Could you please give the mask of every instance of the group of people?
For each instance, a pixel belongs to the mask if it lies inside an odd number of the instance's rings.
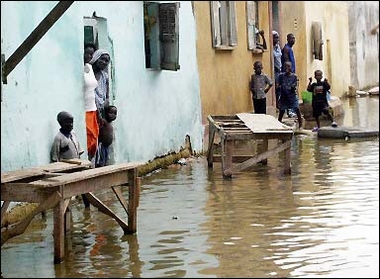
[[[286,111],[290,117],[293,112],[297,116],[298,124],[298,128],[302,130],[302,117],[299,106],[298,92],[298,78],[295,73],[296,69],[295,56],[292,48],[295,42],[295,36],[292,32],[287,35],[287,42],[282,49],[279,43],[279,32],[272,30],[273,42],[273,54],[275,82],[267,75],[261,71],[263,67],[261,61],[255,61],[253,65],[254,72],[251,76],[250,83],[250,90],[252,94],[254,113],[266,114],[266,95],[273,85],[275,85],[276,107],[279,111],[278,120],[281,122]],[[332,123],[333,128],[337,126],[328,110],[329,106],[327,98],[329,91],[331,87],[326,78],[322,81],[323,75],[322,70],[316,70],[314,74],[316,82],[312,83],[312,77],[309,78],[309,83],[307,87],[307,91],[312,92],[312,101],[313,117],[315,118],[317,126],[312,130],[317,132],[320,127],[320,122],[319,117],[324,113]]]
[[[108,67],[110,60],[110,55],[105,49],[96,49],[95,44],[86,44],[84,48],[84,63],[83,88],[85,111],[85,116],[88,158],[93,168],[107,165],[109,160],[109,148],[113,141],[113,129],[112,122],[117,118],[117,107],[109,104],[109,82]],[[57,114],[57,120],[60,126],[59,132],[55,136],[51,149],[51,161],[56,162],[79,158],[84,153],[76,134],[73,129],[74,118],[70,112],[62,111]]]

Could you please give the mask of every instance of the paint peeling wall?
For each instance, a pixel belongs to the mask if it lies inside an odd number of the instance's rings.
[[[281,15],[282,45],[286,43],[286,34],[290,33],[294,33],[296,38],[296,42],[293,48],[296,58],[296,73],[299,78],[299,93],[306,89],[309,77],[313,77],[315,70],[319,69],[323,71],[324,77],[328,78],[332,87],[332,94],[339,97],[345,94],[350,84],[349,32],[348,19],[348,6],[346,1],[295,1],[291,2],[285,1],[281,1]],[[323,44],[322,46],[323,60],[319,60],[314,58],[312,46],[312,26],[313,22],[321,22]]]
[[[114,70],[112,85],[114,97],[112,101],[118,108],[118,119],[114,122],[115,136],[113,153],[115,162],[136,161],[147,161],[174,151],[178,151],[185,143],[185,137],[189,134],[193,150],[200,152],[202,148],[203,138],[198,74],[195,45],[195,24],[190,1],[180,1],[179,18],[179,60],[181,68],[179,71],[153,71],[145,68],[143,13],[143,1],[124,2],[120,1],[95,2],[75,1],[72,5],[8,76],[7,84],[1,84],[1,171],[6,171],[47,164],[49,160],[50,145],[59,128],[56,118],[57,113],[65,109],[74,115],[74,127],[85,150],[86,139],[82,90],[83,48],[83,16],[91,16],[93,12],[106,19],[109,38],[105,45],[112,48],[111,53]],[[58,3],[55,1],[1,1],[1,51],[7,59],[51,10]],[[85,153],[82,158],[87,158]]]
[[[253,72],[253,62],[262,60],[263,70],[269,77],[273,78],[272,72],[271,55],[271,32],[269,25],[268,1],[259,1],[259,9],[260,17],[259,28],[264,31],[268,49],[262,53],[253,53],[248,49],[247,28],[246,1],[236,1],[237,41],[237,46],[232,50],[217,50],[213,48],[212,43],[211,12],[210,9],[210,1],[194,1],[194,6],[197,28],[197,54],[200,76],[202,107],[202,116],[203,124],[207,125],[207,115],[230,115],[242,112],[253,112],[252,98],[249,89],[249,83],[250,77]],[[268,114],[275,114],[274,89],[267,94],[267,108]]]
[[[350,55],[351,77],[351,84],[358,89],[361,89],[379,84],[379,30],[378,26],[379,22],[379,1],[349,1],[349,15],[350,37]]]

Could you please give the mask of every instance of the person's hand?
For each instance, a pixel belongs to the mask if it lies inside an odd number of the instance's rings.
[[[326,82],[328,82],[328,79],[326,78],[323,80]]]
[[[309,81],[311,84],[312,80],[312,77],[309,77]]]
[[[264,36],[264,30],[260,30],[259,33],[261,36]]]

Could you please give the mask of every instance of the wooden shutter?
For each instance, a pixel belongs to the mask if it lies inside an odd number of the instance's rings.
[[[229,41],[229,45],[232,46],[236,46],[237,44],[237,32],[236,13],[236,1],[229,1],[229,26],[230,30]]]
[[[313,48],[312,46],[314,57],[315,59],[319,60],[323,60],[323,49],[322,47],[324,43],[323,40],[322,33],[322,29],[321,22],[313,22],[312,25],[312,40]]]
[[[221,38],[220,33],[221,35],[220,24],[220,16],[219,18],[220,8],[221,6],[219,1],[210,1],[211,16],[212,34],[212,39],[213,47],[219,47],[221,44]]]
[[[159,26],[160,30],[159,35],[161,48],[160,63],[161,69],[172,70],[176,71],[176,70],[180,69],[179,62],[179,32],[178,19],[179,3],[160,3],[159,6]]]
[[[248,49],[252,50],[256,48],[256,40],[255,29],[256,21],[255,23],[256,15],[256,5],[255,1],[246,1],[247,24],[247,29]]]

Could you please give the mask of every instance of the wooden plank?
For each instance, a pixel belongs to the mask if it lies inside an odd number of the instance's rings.
[[[126,212],[128,215],[128,203],[126,201],[120,188],[112,187],[111,187],[114,193],[119,201]]]
[[[34,217],[35,216],[40,213],[46,210],[54,207],[58,204],[61,199],[60,193],[56,192],[55,192],[48,198],[43,202],[38,205],[33,211],[22,220],[14,224],[12,224],[8,226],[1,229],[1,246],[8,240],[13,237],[22,234],[26,229]]]
[[[293,134],[293,129],[283,124],[277,120],[274,116],[265,114],[242,113],[240,113],[236,115],[243,121],[248,128],[252,130],[253,133],[271,133],[275,132],[276,133],[281,131],[287,133]]]
[[[102,179],[102,177],[106,176],[109,178],[113,174],[120,173],[132,169],[136,168],[141,165],[146,164],[141,162],[130,162],[128,163],[123,163],[96,168],[88,169],[79,172],[71,173],[61,176],[44,179],[36,181],[29,183],[32,185],[43,187],[55,187],[60,185],[64,185],[83,182],[88,185],[87,181],[100,177],[102,181],[107,179]],[[115,186],[123,184],[122,183],[111,186]]]
[[[75,171],[83,169],[86,169],[91,167],[91,162],[87,160],[77,159],[71,159],[69,160],[65,160],[65,162],[57,162],[51,163],[47,165],[39,167],[41,169],[47,172],[60,172]]]
[[[18,170],[10,171],[1,173],[1,183],[5,183],[15,181],[21,180],[27,178],[31,178],[41,176],[41,177],[45,175],[50,172],[63,172],[73,170],[79,170],[91,167],[91,162],[87,160],[73,159],[68,162],[56,162],[46,165]],[[74,163],[69,163],[72,161]]]
[[[258,155],[244,162],[227,169],[224,170],[223,173],[224,176],[230,176],[234,173],[240,171],[241,171],[250,167],[254,164],[262,160],[270,157],[286,149],[290,149],[291,143],[291,141],[286,141],[286,142],[272,149]]]
[[[126,233],[129,231],[128,226],[128,224],[126,223],[109,208],[104,204],[97,198],[91,193],[86,193],[85,195],[90,203],[95,207],[98,208],[99,211],[111,217],[117,221],[117,222],[122,228],[125,234]]]
[[[214,121],[219,121],[223,120],[224,121],[229,120],[233,121],[235,120],[240,121],[238,117],[235,115],[209,115],[211,119],[216,120]]]
[[[66,198],[73,196],[75,196],[89,192],[94,192],[102,190],[114,186],[129,185],[130,182],[128,176],[128,171],[122,171],[115,173],[108,173],[101,176],[89,178],[85,180],[80,181],[76,181],[65,184],[65,186],[63,189],[63,196]]]
[[[256,155],[251,154],[253,155],[233,155],[232,158],[232,162],[235,163],[241,163],[247,160],[252,158],[252,157]],[[214,155],[213,161],[218,163],[222,162],[222,160],[221,155]]]
[[[4,201],[1,207],[1,227],[3,226],[5,218],[4,217],[10,204],[10,202],[9,201],[5,201],[5,203]]]
[[[38,168],[29,168],[31,169],[27,169],[11,171],[3,173],[1,173],[1,182],[2,184],[5,183],[20,180],[31,177],[43,176],[46,172]]]
[[[265,134],[254,134],[256,133],[250,134],[239,134],[233,133],[235,134],[230,133],[232,134],[226,134],[224,137],[225,139],[230,140],[236,140],[243,141],[250,140],[269,139],[284,139],[286,140],[292,138],[293,134],[279,134],[281,133],[276,134],[272,133]]]
[[[5,183],[1,185],[1,201],[22,202],[39,203],[44,201],[47,197],[51,195],[51,193],[57,190],[56,188],[49,188],[43,189],[45,188],[34,187],[28,183]]]

